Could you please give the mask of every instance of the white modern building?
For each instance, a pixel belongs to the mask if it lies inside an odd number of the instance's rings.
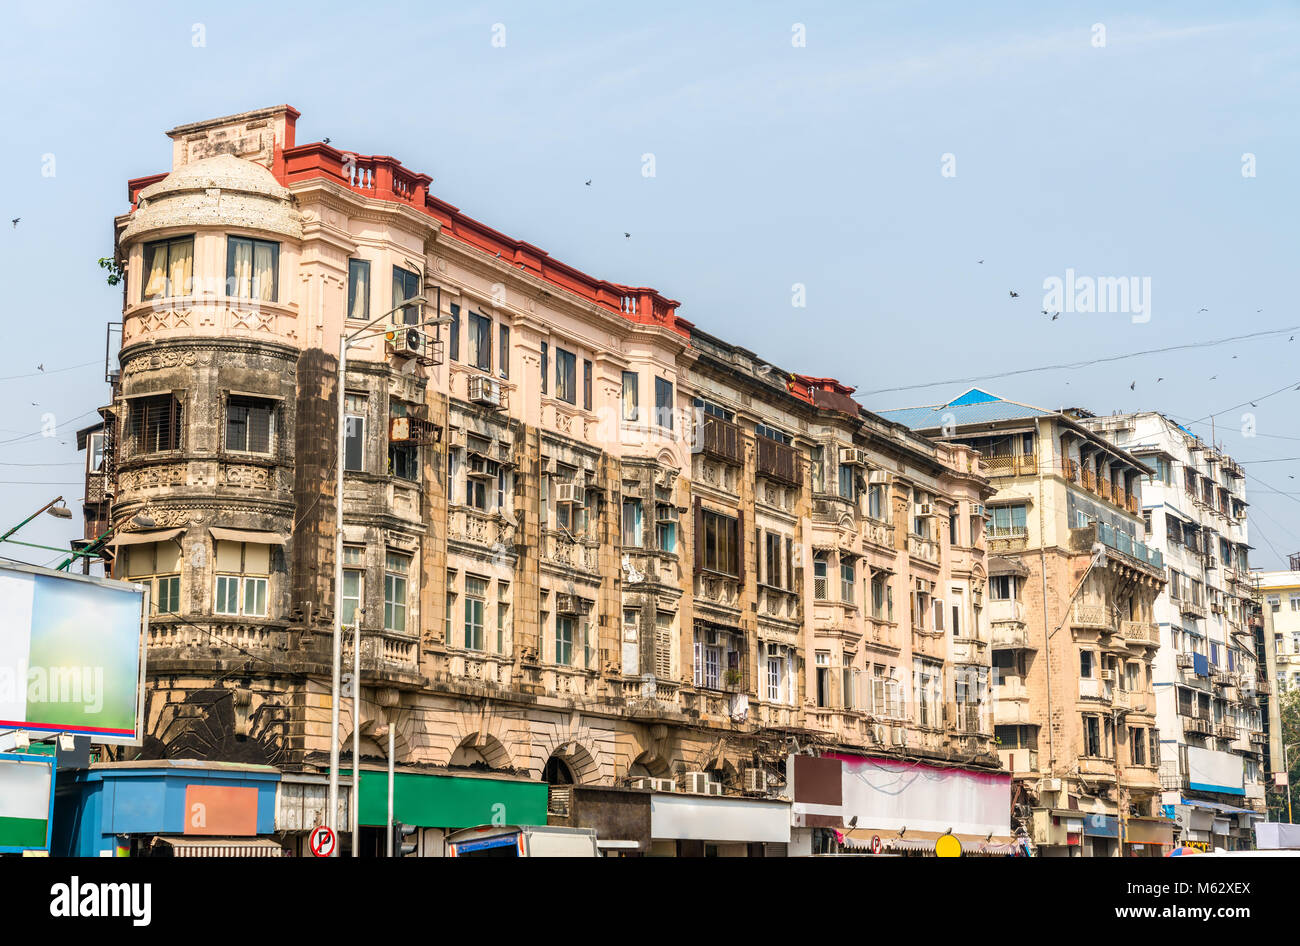
[[[1144,461],[1157,471],[1142,484],[1142,510],[1149,546],[1161,550],[1170,576],[1154,607],[1161,638],[1154,669],[1163,803],[1178,822],[1182,842],[1228,848],[1250,847],[1253,823],[1264,816],[1266,731],[1260,705],[1261,686],[1267,692],[1268,676],[1252,630],[1258,614],[1256,589],[1248,565],[1247,508],[1244,473],[1235,461],[1159,412],[1079,418],[1082,423]]]

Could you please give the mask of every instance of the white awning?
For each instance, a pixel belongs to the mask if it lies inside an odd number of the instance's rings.
[[[176,857],[281,857],[284,853],[283,848],[276,840],[265,838],[221,838],[217,837],[195,838],[157,837],[154,843],[168,845]]]
[[[790,838],[791,807],[789,802],[767,800],[655,793],[651,797],[651,838],[656,839],[679,839],[730,842],[773,842],[788,843]]]
[[[209,529],[211,535],[215,540],[257,544],[278,545],[285,545],[285,537],[276,532],[257,530],[248,530],[234,529],[214,526]]]
[[[171,540],[183,534],[186,529],[180,528],[135,532],[126,532],[115,535],[108,545],[114,547],[162,542]]]

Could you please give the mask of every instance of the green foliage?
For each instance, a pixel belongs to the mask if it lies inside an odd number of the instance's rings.
[[[1300,767],[1300,689],[1292,688],[1276,695],[1281,722],[1281,738],[1283,745],[1290,747],[1287,751],[1289,786],[1294,816],[1300,817]],[[1288,820],[1286,791],[1274,792],[1270,783],[1269,800],[1270,820]],[[1281,764],[1282,760],[1278,759],[1277,764]]]
[[[124,271],[121,262],[114,257],[107,257],[98,259],[98,265],[103,269],[107,270],[108,274],[106,278],[107,283],[111,286],[115,286],[119,284],[124,275]]]

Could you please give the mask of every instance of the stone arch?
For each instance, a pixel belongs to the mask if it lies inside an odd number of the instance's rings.
[[[513,770],[513,764],[509,752],[499,738],[489,733],[474,731],[462,738],[453,751],[448,764],[452,766],[463,765],[473,765],[480,760],[488,769],[497,771],[506,770]]]
[[[572,774],[574,784],[593,784],[601,781],[600,766],[594,754],[584,741],[577,738],[567,738],[562,735],[557,734],[556,738],[547,744],[539,745],[541,765],[536,774],[537,778],[542,778],[546,771],[547,764],[553,758],[559,759]]]
[[[658,778],[672,778],[672,768],[670,762],[658,755],[652,749],[647,749],[638,755],[629,766],[626,777],[630,779],[643,777]]]
[[[396,707],[387,707],[363,698],[361,702],[361,722],[359,748],[361,757],[387,759],[388,750],[387,727],[392,726],[394,759],[398,761],[409,761],[413,747],[413,714],[410,710]],[[341,754],[350,754],[351,750],[354,724],[354,717],[350,699],[345,698],[340,708],[339,734]]]

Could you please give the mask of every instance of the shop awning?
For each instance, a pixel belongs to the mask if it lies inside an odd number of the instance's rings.
[[[753,799],[698,796],[655,793],[651,798],[651,838],[666,840],[677,839],[722,842],[769,842],[788,843],[790,839],[791,805],[787,802]]]
[[[157,543],[171,540],[183,534],[186,530],[182,528],[173,528],[169,529],[120,533],[115,536],[107,544],[112,547],[118,547],[131,545]]]
[[[1129,843],[1173,845],[1175,823],[1165,819],[1146,819],[1129,817],[1125,825],[1125,842]]]
[[[234,529],[214,526],[209,529],[211,535],[215,540],[257,544],[278,545],[285,545],[285,537],[277,533],[269,531]]]
[[[157,837],[154,845],[164,845],[171,848],[173,856],[180,857],[281,857],[284,853],[283,848],[276,840],[265,838],[221,838],[205,837],[201,838]]]
[[[896,831],[876,830],[861,827],[839,833],[847,846],[862,850],[870,850],[872,836],[881,837],[882,851],[891,853],[912,852],[934,853],[937,840],[943,834],[939,832],[918,832],[908,831],[904,837],[898,837]],[[995,835],[991,837],[955,834],[962,846],[962,854],[1011,855],[1015,853],[1016,845],[1012,837]]]
[[[1184,798],[1182,804],[1195,807],[1211,809],[1217,811],[1234,814],[1245,814],[1263,818],[1266,813],[1258,811],[1215,802]]]
[[[518,779],[431,774],[399,771],[394,775],[394,819],[401,823],[414,826],[456,829],[492,824],[503,810],[511,825],[547,825],[548,787],[546,783]],[[360,781],[359,822],[366,826],[383,826],[387,821],[387,772],[362,769]]]

